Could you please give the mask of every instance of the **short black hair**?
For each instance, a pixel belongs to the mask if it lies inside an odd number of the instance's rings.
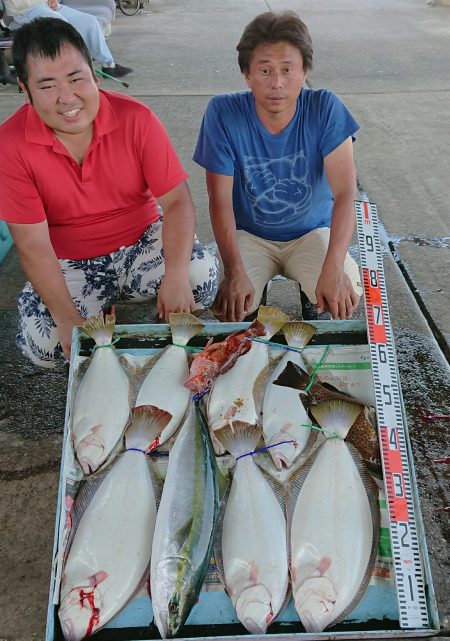
[[[266,12],[255,17],[246,27],[236,48],[238,52],[238,61],[241,72],[245,74],[249,73],[251,58],[254,50],[259,44],[287,42],[298,48],[303,58],[304,69],[308,71],[312,68],[313,54],[312,40],[307,27],[294,11],[290,10],[279,13]]]
[[[41,17],[31,21],[14,32],[14,39],[12,49],[12,57],[17,76],[27,87],[29,73],[28,64],[28,57],[56,59],[60,55],[61,49],[65,44],[69,44],[79,51],[91,69],[94,76],[91,57],[85,42],[79,32],[70,24],[64,20],[57,18]]]

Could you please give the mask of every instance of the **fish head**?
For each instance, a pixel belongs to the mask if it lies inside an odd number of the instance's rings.
[[[154,610],[157,626],[162,638],[171,638],[175,636],[185,622],[198,596],[201,586],[197,586],[195,571],[189,559],[182,556],[174,556],[165,559],[158,567],[158,601]]]
[[[218,364],[210,359],[199,356],[193,359],[190,371],[190,374],[185,383],[185,386],[196,393],[200,393],[211,387],[214,381],[218,368]]]
[[[277,613],[274,614],[272,606],[272,598],[269,590],[262,584],[256,584],[244,589],[239,595],[236,601],[235,606],[236,613],[240,621],[251,634],[265,634],[268,626],[273,620]]]
[[[319,633],[334,622],[338,614],[336,610],[337,593],[330,579],[326,576],[321,576],[306,579],[294,593],[295,606],[306,632]]]
[[[87,475],[91,474],[97,470],[105,460],[106,449],[102,433],[102,425],[97,425],[89,431],[89,433],[80,441],[76,447],[76,452],[77,458],[85,474]]]
[[[62,601],[58,613],[65,641],[81,641],[99,629],[101,619],[102,603],[100,591],[95,587],[78,588],[78,587],[69,591]]]

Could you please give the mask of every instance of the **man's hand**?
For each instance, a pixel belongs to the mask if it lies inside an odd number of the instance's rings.
[[[213,309],[213,313],[220,321],[235,322],[241,322],[249,312],[253,303],[255,291],[253,286],[245,271],[224,279],[220,285]]]
[[[195,304],[190,283],[188,278],[177,275],[168,276],[167,273],[163,278],[158,294],[157,301],[157,309],[159,318],[169,322],[169,314],[173,312],[183,313],[189,313],[195,310]]]
[[[55,321],[58,338],[67,361],[70,361],[72,337],[72,331],[74,327],[79,327],[87,320],[79,314],[74,314],[72,317],[63,319],[59,322]]]
[[[58,0],[47,0],[48,7],[55,11],[57,11],[58,10],[60,5],[59,4],[57,1]]]
[[[336,266],[324,263],[322,270],[317,283],[316,290],[317,309],[318,313],[328,310],[331,314],[333,319],[349,319],[358,305],[359,297],[355,292],[348,276],[343,269]]]

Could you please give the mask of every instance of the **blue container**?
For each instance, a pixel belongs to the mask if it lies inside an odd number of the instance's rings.
[[[0,263],[2,262],[13,243],[13,240],[6,224],[4,221],[0,221]]]
[[[399,629],[396,588],[394,584],[386,585],[371,584],[360,603],[347,619],[330,630],[319,633],[304,633],[291,599],[267,635],[249,635],[238,621],[229,598],[222,588],[211,591],[203,590],[182,631],[186,635],[178,638],[184,641],[207,640],[235,641],[272,639],[279,641],[315,641],[324,639],[405,638],[435,635],[440,628],[413,465],[409,440],[406,432],[406,442],[410,464],[411,481],[426,590],[427,605],[430,623],[428,629]],[[64,501],[67,490],[67,468],[64,464],[66,448],[70,447],[68,428],[73,401],[72,392],[75,370],[74,360],[72,357],[69,379],[63,450],[57,509],[52,570],[45,641],[64,641],[57,616],[58,578],[61,568],[59,547],[64,520]],[[104,628],[91,637],[104,641],[136,641],[140,639],[159,639],[158,630],[151,624],[153,617],[150,599],[144,590],[136,597]],[[171,342],[170,327],[165,324],[151,325],[120,325],[116,327],[115,336],[121,338],[116,348],[119,353],[142,355],[155,353]],[[313,342],[319,345],[367,345],[366,321],[351,320],[347,321],[319,321],[310,323],[318,330]],[[248,327],[250,323],[208,323],[190,344],[205,345],[210,336],[227,335],[234,331]],[[75,328],[73,334],[72,355],[88,356],[93,342]],[[385,532],[384,546],[390,548],[388,528]]]

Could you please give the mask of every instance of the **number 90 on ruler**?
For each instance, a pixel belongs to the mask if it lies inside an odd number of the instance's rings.
[[[363,283],[376,406],[385,485],[390,523],[390,529],[399,611],[400,627],[408,629],[429,627],[428,615],[410,475],[400,386],[388,306],[376,208],[372,202],[356,201],[355,208]]]

